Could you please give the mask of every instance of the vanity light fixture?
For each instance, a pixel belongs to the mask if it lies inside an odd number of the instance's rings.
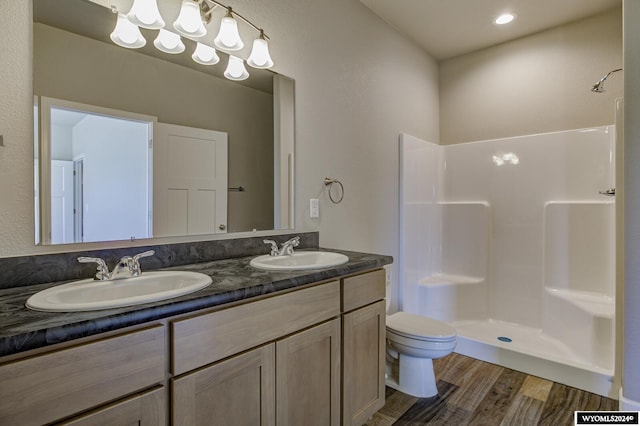
[[[118,12],[115,6],[111,8],[117,15],[116,27],[111,34],[112,42],[127,48],[139,48],[147,44],[139,28],[159,30],[153,46],[166,53],[175,54],[182,53],[186,48],[180,36],[188,38],[196,42],[196,48],[192,55],[193,61],[205,65],[213,65],[219,62],[219,58],[214,47],[205,44],[203,38],[207,33],[207,25],[211,22],[213,10],[219,6],[227,12],[220,22],[220,30],[212,43],[219,49],[229,54],[228,66],[223,75],[232,80],[243,80],[249,77],[243,60],[236,52],[244,48],[244,43],[239,34],[237,17],[258,32],[247,61],[251,67],[263,69],[270,68],[274,65],[269,52],[268,43],[269,37],[258,27],[249,20],[216,0],[182,0],[180,12],[173,25],[172,31],[165,29],[165,23],[158,8],[157,0],[134,0],[131,10],[127,14]]]
[[[264,37],[264,33],[261,29],[259,38],[254,40],[252,50],[250,56],[247,61],[249,65],[255,68],[265,69],[273,66],[273,62],[271,59],[268,48],[268,44]]]
[[[110,35],[111,40],[118,45],[126,48],[130,48],[134,49],[143,47],[146,43],[146,41],[140,32],[139,27],[128,20],[126,15],[118,12],[117,17],[116,27]]]
[[[233,55],[229,55],[229,61],[226,69],[223,75],[228,79],[236,81],[246,80],[249,76],[249,75],[244,65],[244,61],[241,59]]]
[[[154,41],[154,46],[158,49],[166,53],[173,54],[177,54],[181,53],[185,50],[185,46],[178,34],[168,31],[163,28],[159,30],[158,35]]]
[[[512,13],[504,13],[495,18],[493,22],[497,25],[502,25],[507,24],[513,21],[516,17],[516,15]]]
[[[227,10],[227,14],[222,18],[220,28],[217,36],[214,40],[214,44],[221,49],[232,51],[236,51],[241,49],[245,46],[241,39],[238,31],[237,22],[233,17],[231,6]]]
[[[200,11],[200,7],[198,2],[191,0],[183,0],[182,3],[180,12],[178,17],[172,26],[182,35],[188,37],[202,37],[207,33]]]
[[[159,12],[156,0],[135,0],[127,16],[128,19],[134,24],[140,27],[151,29],[159,29],[164,27],[165,23]]]
[[[203,65],[214,65],[218,63],[220,59],[216,52],[214,48],[204,44],[198,42],[195,50],[193,54],[192,53],[192,58],[194,61]]]

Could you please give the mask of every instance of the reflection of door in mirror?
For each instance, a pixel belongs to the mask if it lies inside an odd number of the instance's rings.
[[[147,238],[152,237],[151,194],[151,143],[154,118],[43,97],[40,103],[41,143],[41,213],[40,222],[42,243],[49,244]]]
[[[75,188],[74,181],[73,161],[65,160],[52,160],[51,161],[51,240],[53,244],[64,243],[69,243],[83,241],[75,236],[74,199]]]
[[[155,123],[154,133],[154,236],[176,236],[227,233],[227,203],[228,159],[227,133],[162,123]]]

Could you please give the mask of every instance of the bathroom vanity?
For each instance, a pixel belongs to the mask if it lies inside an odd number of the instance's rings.
[[[63,313],[42,313],[19,308],[18,304],[46,285],[0,291],[0,312],[11,312],[21,318],[7,326],[3,317],[0,328],[0,377],[0,424],[46,424],[93,425],[114,422],[147,425],[243,425],[360,425],[384,405],[385,273],[381,267],[392,262],[390,257],[344,251],[350,262],[335,268],[293,272],[261,272],[249,266],[250,257],[182,266],[181,268],[210,274],[214,284],[199,292],[171,300],[133,307],[91,312]]]

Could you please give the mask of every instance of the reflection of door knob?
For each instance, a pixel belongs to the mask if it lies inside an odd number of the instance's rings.
[[[226,228],[227,227],[223,224],[220,224],[219,227],[220,230],[225,230]]]

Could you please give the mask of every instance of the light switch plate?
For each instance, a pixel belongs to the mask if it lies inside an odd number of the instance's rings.
[[[319,218],[319,199],[310,199],[310,218]]]

